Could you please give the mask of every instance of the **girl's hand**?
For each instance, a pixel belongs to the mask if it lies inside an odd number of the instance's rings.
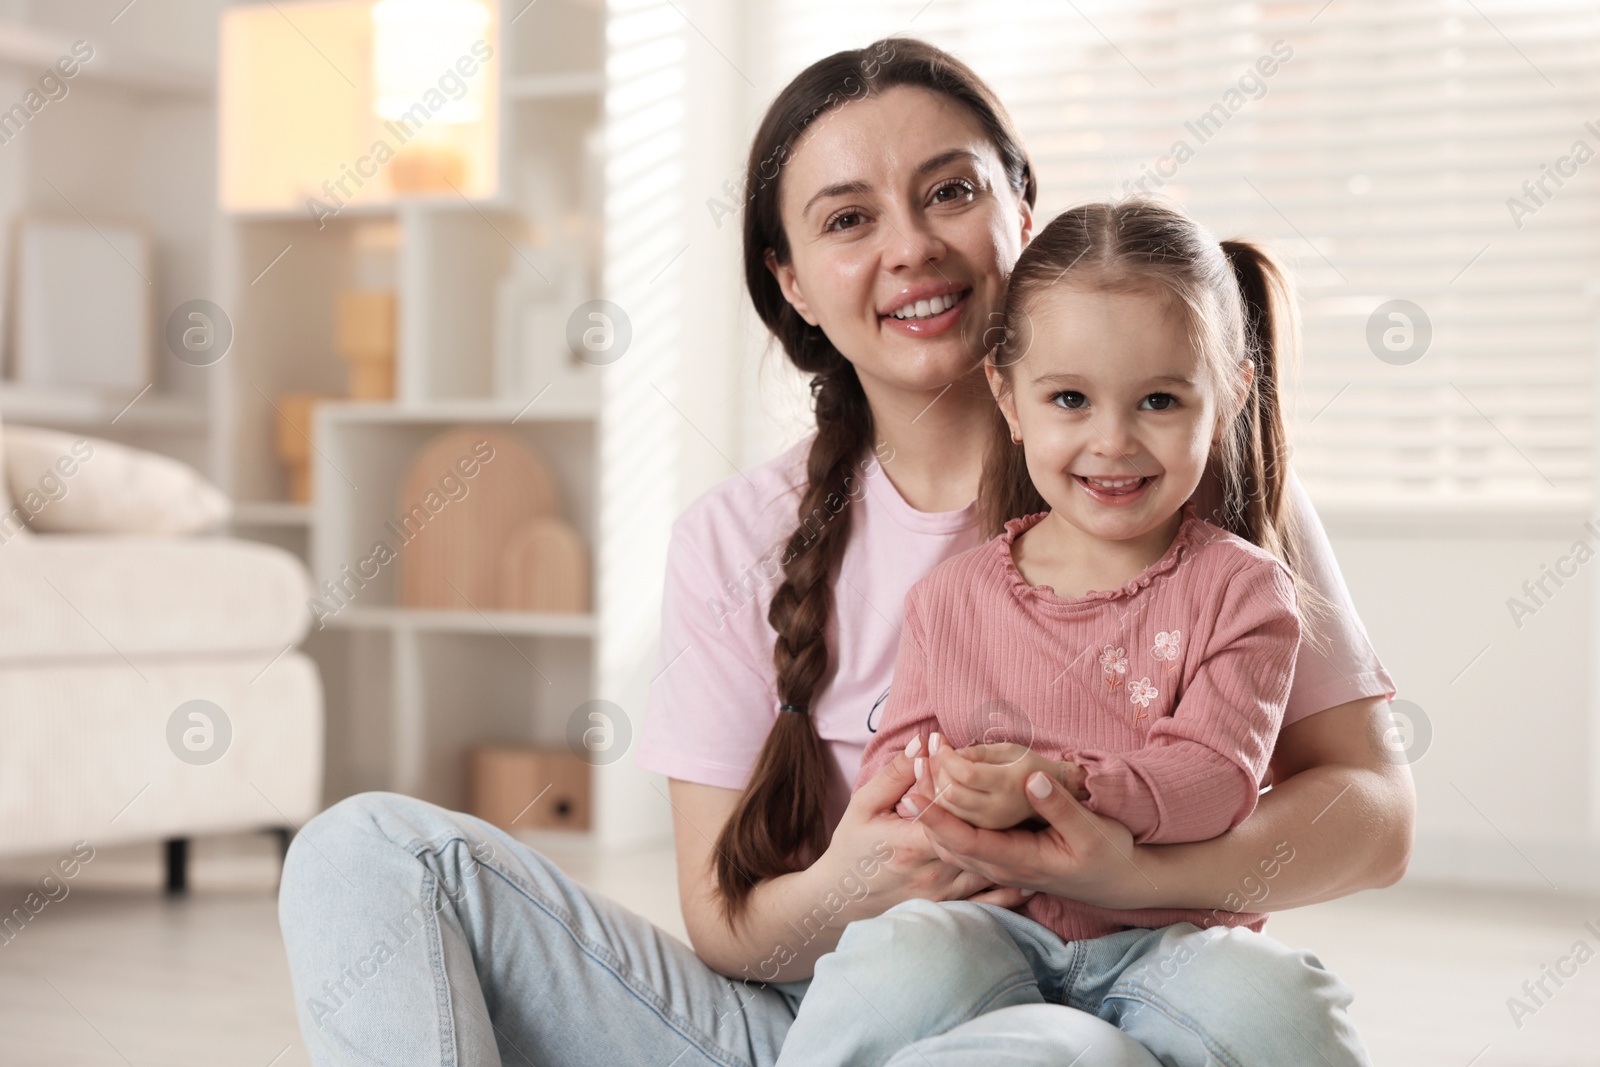
[[[989,882],[1075,899],[1104,907],[1124,909],[1158,906],[1166,896],[1151,878],[1149,853],[1133,843],[1132,835],[1122,824],[1091,812],[1046,774],[1035,774],[1028,777],[1024,791],[1033,812],[1048,824],[1042,831],[977,829],[940,806],[910,798],[921,810],[920,822],[938,855]]]
[[[931,772],[922,779],[933,787],[930,794],[940,806],[977,828],[1000,830],[1016,826],[1034,816],[1023,786],[1030,773],[1043,772],[1081,799],[1088,799],[1081,787],[1085,774],[1078,765],[1050,759],[1018,743],[975,744],[955,751],[937,732],[929,738]]]
[[[940,858],[918,820],[904,818],[894,809],[915,783],[913,761],[900,754],[853,794],[820,862],[843,878],[847,874],[866,885],[871,897],[883,903],[870,911],[873,915],[912,897],[932,900],[979,899],[1012,908],[1023,899],[1018,889],[995,890],[996,883]]]

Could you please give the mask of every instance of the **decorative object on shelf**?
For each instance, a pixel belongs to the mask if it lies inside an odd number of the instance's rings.
[[[589,578],[587,554],[575,530],[563,520],[550,517],[537,517],[514,529],[501,552],[501,606],[508,610],[581,613],[589,610]]]
[[[296,503],[308,503],[311,499],[310,461],[313,453],[312,441],[314,408],[317,403],[337,398],[328,394],[304,393],[288,393],[279,395],[275,402],[277,412],[276,429],[276,451],[281,462],[288,470],[290,479],[289,498]]]
[[[482,746],[468,752],[469,813],[503,829],[559,829],[585,831],[590,828],[590,764],[565,749],[545,749],[523,746]]]
[[[416,455],[402,484],[398,521],[389,525],[406,541],[400,556],[400,604],[409,607],[467,610],[510,610],[502,583],[502,561],[512,537],[532,520],[558,521],[559,506],[554,483],[543,460],[514,435],[488,427],[461,427],[435,437]]]
[[[468,179],[468,150],[455,136],[453,128],[483,121],[486,78],[466,74],[478,66],[472,57],[487,58],[485,42],[490,13],[478,0],[381,0],[372,7],[373,32],[372,61],[375,81],[373,111],[390,124],[416,122],[419,111],[427,119],[395,154],[389,166],[389,181],[396,193],[459,191]],[[449,72],[463,91],[444,98],[439,83],[441,71]]]
[[[339,294],[336,319],[336,348],[349,367],[349,393],[352,398],[362,400],[392,400],[394,396],[396,333],[396,300],[393,291],[377,290],[350,290]]]
[[[15,296],[14,377],[29,384],[82,387],[120,392],[141,390],[152,382],[149,340],[153,333],[150,241],[144,232],[132,227],[74,221],[30,219],[21,223],[17,241],[17,278]]]
[[[553,244],[522,243],[511,261],[511,269],[497,288],[494,390],[499,400],[523,405],[548,387],[563,396],[599,398],[600,368],[583,362],[571,351],[567,339],[568,318],[588,299],[584,270],[571,240]]]

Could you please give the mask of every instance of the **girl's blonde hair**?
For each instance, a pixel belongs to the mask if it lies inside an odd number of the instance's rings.
[[[1171,296],[1184,314],[1193,346],[1223,395],[1222,412],[1231,412],[1241,358],[1254,364],[1254,375],[1238,409],[1219,435],[1208,466],[1221,478],[1223,497],[1220,513],[1206,518],[1276,555],[1295,574],[1295,538],[1286,494],[1288,449],[1279,402],[1281,368],[1297,358],[1298,330],[1292,289],[1280,264],[1263,249],[1242,240],[1219,241],[1179,210],[1148,199],[1136,198],[1117,203],[1095,203],[1072,208],[1053,219],[1022,252],[1010,277],[1000,342],[987,358],[1000,372],[1003,393],[1012,389],[1011,372],[1033,341],[1028,308],[1055,286],[1121,291],[1157,288]],[[997,404],[979,500],[980,517],[988,536],[999,534],[1008,520],[1049,509],[1028,475],[1023,444],[1014,444],[1006,419]],[[1318,599],[1302,588],[1303,607]]]

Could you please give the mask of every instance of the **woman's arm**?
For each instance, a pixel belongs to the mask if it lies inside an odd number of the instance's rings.
[[[747,912],[731,927],[725,919],[711,863],[717,838],[740,799],[740,791],[672,779],[668,783],[673,807],[680,902],[691,944],[700,958],[715,970],[731,978],[767,982],[810,977],[817,958],[833,949],[848,922],[875,916],[907,898],[975,899],[1013,908],[1024,899],[1016,889],[990,889],[992,882],[939,861],[918,823],[904,819],[892,810],[913,782],[911,761],[899,755],[854,794],[826,852],[810,868],[763,882],[750,894]]]
[[[1409,765],[1392,761],[1382,739],[1390,721],[1387,700],[1374,696],[1308,716],[1283,730],[1273,760],[1274,787],[1262,796],[1256,812],[1232,831],[1210,842],[1152,847],[1148,875],[1162,890],[1167,906],[1220,908],[1241,895],[1245,903],[1227,910],[1274,911],[1335,899],[1361,890],[1391,886],[1405,874],[1411,854],[1415,813],[1415,793]],[[1293,860],[1277,865],[1272,879],[1263,881],[1261,862],[1270,860],[1281,842],[1293,850]]]
[[[934,805],[920,820],[941,857],[997,884],[1047,892],[1113,908],[1163,907],[1263,911],[1282,910],[1394,884],[1405,873],[1411,850],[1415,802],[1409,767],[1391,761],[1381,739],[1389,720],[1386,700],[1376,697],[1354,701],[1307,717],[1283,729],[1272,764],[1277,782],[1243,823],[1215,839],[1187,844],[1134,846],[1129,830],[1088,810],[1057,786],[1041,798],[1029,791],[1030,803],[1051,828],[1040,832],[977,830]]]

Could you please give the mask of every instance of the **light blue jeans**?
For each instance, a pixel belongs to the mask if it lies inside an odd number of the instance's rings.
[[[1198,928],[1189,922],[1068,942],[1034,920],[992,904],[911,900],[847,927],[836,950],[820,959],[776,1067],[909,1065],[924,1040],[992,1013],[1063,1006],[1097,1016],[1140,1047],[1138,1054],[1114,1045],[1127,1063],[1187,1067],[1309,1064],[1370,1067],[1369,1057],[1346,1012],[1352,994],[1311,953],[1289,949],[1268,936],[1241,928]]]
[[[345,800],[310,821],[296,837],[285,864],[278,908],[301,1026],[312,1064],[323,1065],[536,1065],[540,1067],[773,1067],[811,982],[752,984],[718,975],[679,941],[615,903],[576,884],[545,857],[483,821],[406,797],[372,792]],[[1059,993],[1063,989],[1091,989],[1094,972],[1065,945],[1060,976],[1042,997],[937,1026],[882,1061],[898,1067],[961,1067],[977,1061],[1044,1067],[1152,1067],[1157,1061],[1129,1036]],[[1161,1012],[1233,1033],[1234,1021],[1214,1016],[1243,1002],[1212,983],[1240,980],[1210,962],[1185,965],[1149,1002]],[[1275,957],[1230,956],[1272,1003],[1287,1010],[1315,989],[1342,1008],[1349,995],[1307,955],[1301,968],[1325,977],[1321,986],[1285,963],[1303,958],[1279,948]],[[1359,1044],[1339,1011],[1339,1026],[1312,1027],[1305,1036],[1336,1035],[1323,1047],[1335,1067],[1367,1061],[1338,1053]],[[859,945],[880,920],[849,926],[840,950]],[[1301,1063],[1298,1055],[1283,1059],[1219,1059],[1227,1065]],[[903,905],[884,914],[898,921],[938,910]],[[945,980],[964,975],[967,964],[944,957]],[[1305,1026],[1312,1022],[1303,1006],[1278,1025]],[[1013,912],[967,904],[949,915]],[[873,1009],[857,1000],[844,1018],[863,1020]],[[1134,1005],[1101,996],[1125,1017]]]

